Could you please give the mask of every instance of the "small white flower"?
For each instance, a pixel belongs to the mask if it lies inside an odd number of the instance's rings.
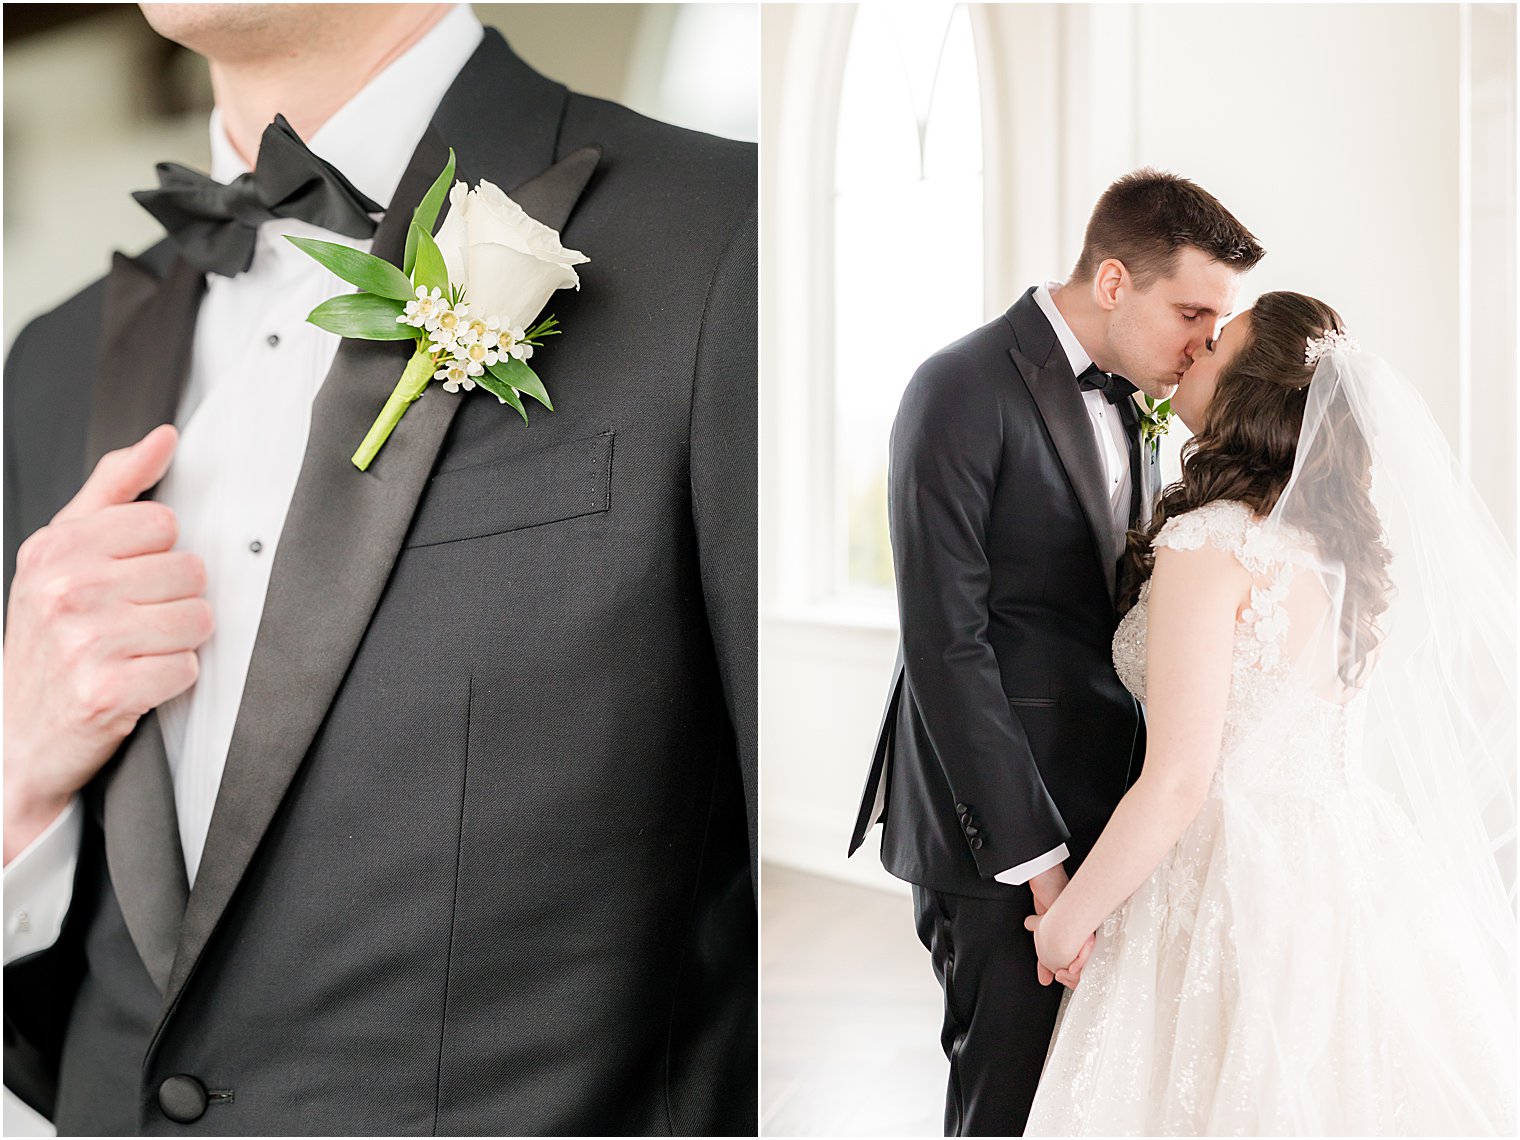
[[[500,321],[497,317],[483,318],[473,315],[457,335],[457,341],[466,345],[479,343],[490,349],[497,349],[501,339]]]
[[[481,375],[487,366],[494,365],[499,359],[497,351],[478,342],[467,344],[458,341],[454,346],[455,360],[463,364],[471,376]]]
[[[476,385],[464,363],[457,360],[451,360],[434,374],[434,379],[444,379],[443,389],[452,393],[456,393],[462,389],[467,391],[473,389]]]
[[[423,327],[435,314],[441,308],[447,308],[447,302],[443,300],[440,290],[436,287],[430,291],[424,286],[418,286],[415,300],[407,302],[405,313],[397,317],[397,323],[405,323],[417,327]]]
[[[510,326],[500,331],[497,349],[499,357],[504,358],[510,356],[523,362],[532,355],[532,346],[520,343],[526,332],[519,326]]]
[[[447,341],[452,341],[462,327],[466,325],[469,315],[469,306],[464,303],[451,307],[445,302],[436,308],[426,321],[425,326],[430,333],[445,332]]]
[[[446,308],[434,314],[427,322],[429,340],[437,347],[446,351],[451,351],[462,329],[468,326],[468,308],[464,304],[454,308]]]

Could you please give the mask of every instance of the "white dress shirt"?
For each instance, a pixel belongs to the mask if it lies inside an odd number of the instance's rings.
[[[194,334],[188,379],[176,417],[181,442],[155,497],[176,511],[180,534],[176,549],[194,552],[204,559],[215,631],[199,652],[200,672],[194,687],[158,708],[172,778],[179,830],[189,881],[196,877],[248,671],[273,561],[303,459],[313,400],[331,365],[341,339],[306,322],[306,315],[320,302],[353,289],[287,241],[285,235],[314,237],[368,251],[372,240],[348,238],[295,220],[277,219],[259,226],[251,268],[232,278],[210,273]],[[306,143],[374,201],[388,204],[443,95],[483,38],[482,27],[468,4],[459,4],[324,123]],[[44,948],[56,940],[70,897],[81,827],[78,799],[4,870],[6,962]],[[248,169],[226,136],[219,109],[210,115],[211,177],[225,184]]]
[[[1121,535],[1128,529],[1132,494],[1129,451],[1124,426],[1116,409],[1101,390],[1086,390],[1082,394],[1106,477],[1115,531]],[[1057,282],[1048,282],[1034,291],[1034,299],[1050,323],[1067,358],[1074,376],[1079,376],[1093,362],[1055,305],[1051,295],[1062,286]],[[1051,851],[997,874],[997,881],[1019,885],[1066,860],[1070,852],[1064,843]]]

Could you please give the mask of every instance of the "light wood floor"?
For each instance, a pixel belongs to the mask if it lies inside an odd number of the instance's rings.
[[[941,1136],[947,1065],[939,1044],[943,1000],[927,952],[915,936],[911,900],[768,864],[762,871],[761,1133],[765,1136]]]

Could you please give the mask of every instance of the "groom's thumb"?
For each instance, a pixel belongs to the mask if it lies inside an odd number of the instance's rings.
[[[55,517],[54,522],[65,521],[93,513],[108,506],[132,502],[159,482],[167,471],[177,445],[177,431],[171,424],[157,426],[131,447],[109,452],[102,457],[81,489]]]

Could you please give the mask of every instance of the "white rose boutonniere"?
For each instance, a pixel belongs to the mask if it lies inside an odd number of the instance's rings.
[[[450,210],[435,239],[444,258],[451,281],[467,282],[468,300],[472,310],[499,318],[504,329],[523,329],[539,315],[556,289],[580,287],[574,266],[589,261],[583,253],[563,248],[557,232],[535,220],[494,184],[482,179],[475,190],[457,182],[449,192]]]
[[[1158,401],[1153,399],[1137,389],[1132,396],[1139,411],[1141,440],[1153,450],[1158,449],[1161,436],[1168,432],[1172,418],[1171,397]]]
[[[451,149],[448,164],[414,211],[401,267],[343,245],[296,237],[287,239],[361,292],[333,298],[313,310],[307,320],[340,336],[376,340],[416,339],[417,347],[382,410],[351,459],[358,470],[366,470],[407,409],[435,378],[451,394],[482,387],[528,420],[524,395],[554,410],[546,388],[527,362],[546,337],[560,333],[554,316],[537,320],[555,290],[580,286],[574,266],[590,259],[561,245],[557,232],[531,218],[499,188],[483,180],[474,191],[452,180],[456,162]],[[452,209],[435,238],[431,232],[447,192]]]

